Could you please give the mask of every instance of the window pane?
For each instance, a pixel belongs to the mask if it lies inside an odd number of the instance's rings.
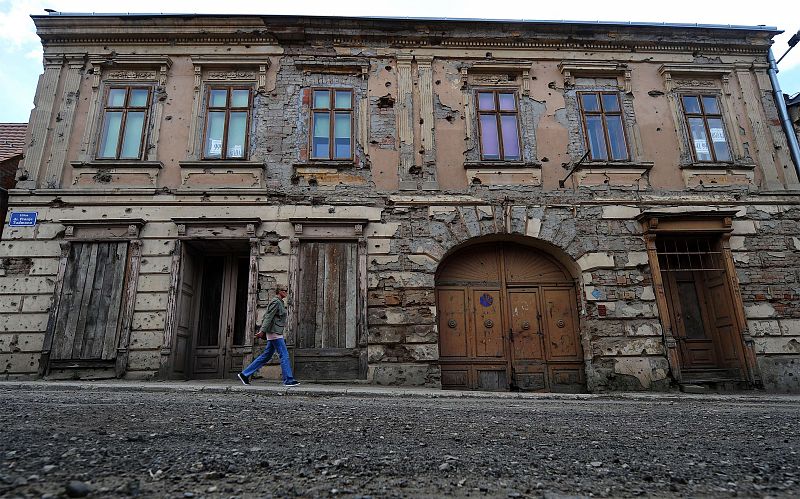
[[[494,93],[486,92],[478,92],[478,109],[484,111],[488,111],[495,110]]]
[[[501,111],[512,111],[516,110],[516,106],[515,97],[513,93],[500,93],[499,96],[499,107]]]
[[[621,116],[607,116],[606,121],[611,151],[611,158],[614,160],[624,160],[628,159],[628,154]]]
[[[100,148],[98,152],[98,157],[103,158],[115,158],[117,153],[117,148],[121,126],[122,112],[106,112],[105,115],[100,144]]]
[[[245,155],[245,146],[247,119],[247,112],[231,112],[229,116],[227,144],[226,158],[243,158]]]
[[[335,91],[335,107],[338,109],[350,109],[352,105],[351,91]]]
[[[693,114],[701,114],[700,104],[699,106],[699,100],[697,96],[683,96],[682,99],[684,107],[686,113]]]
[[[709,148],[704,125],[702,118],[690,118],[688,119],[691,136],[693,142],[697,161],[711,161],[712,157]]]
[[[210,158],[221,158],[225,116],[225,112],[209,112],[207,118],[206,142],[205,147],[205,157]]]
[[[504,160],[520,160],[520,150],[516,115],[507,116],[501,116],[501,123],[503,144]]]
[[[313,108],[328,109],[330,108],[330,91],[326,90],[315,90],[313,97]]]
[[[330,159],[330,153],[329,149],[330,143],[330,115],[326,112],[315,112],[313,116],[312,158],[321,159]]]
[[[607,160],[608,156],[606,146],[602,120],[602,116],[586,116],[586,124],[588,139],[590,150],[590,155],[592,160]]]
[[[129,99],[129,107],[147,107],[149,90],[147,89],[131,89]]]
[[[581,101],[583,109],[590,112],[595,111],[599,111],[600,109],[598,100],[597,95],[592,93],[593,94],[581,94]]]
[[[210,91],[209,104],[210,107],[226,107],[227,101],[227,89],[213,89]]]
[[[482,151],[483,158],[491,160],[500,160],[496,115],[480,115],[480,128]]]
[[[231,107],[245,108],[249,107],[249,90],[245,89],[240,89],[236,90],[232,90],[231,95]]]
[[[708,127],[711,135],[711,139],[714,149],[714,151],[717,161],[730,161],[731,158],[727,142],[725,136],[722,120],[717,118],[710,118],[708,121]]]
[[[602,100],[603,108],[605,112],[617,112],[620,110],[619,103],[618,94],[602,94]]]
[[[113,88],[109,90],[108,96],[108,100],[107,107],[123,107],[125,104],[125,98],[126,90],[118,88]]]
[[[350,147],[351,143],[351,117],[350,113],[336,113],[334,125],[334,156],[338,159],[351,157],[351,151]]]
[[[706,114],[721,114],[718,107],[717,98],[714,96],[703,96],[702,99],[703,103],[703,107]]]
[[[121,152],[120,153],[120,158],[131,159],[138,159],[140,156],[141,139],[144,125],[145,112],[128,112],[127,115]]]

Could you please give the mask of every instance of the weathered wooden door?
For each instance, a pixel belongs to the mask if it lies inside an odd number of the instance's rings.
[[[741,367],[743,363],[743,352],[741,346],[740,336],[734,315],[733,303],[729,289],[730,283],[723,271],[708,271],[704,274],[709,306],[709,321],[714,330],[717,357],[722,368],[729,370],[728,375],[735,377],[742,377]]]
[[[720,367],[715,350],[714,330],[709,321],[708,313],[709,307],[706,296],[707,292],[705,288],[701,271],[678,271],[666,273],[665,286],[675,329],[674,334],[679,347],[682,368],[689,370],[712,368]]]
[[[227,256],[206,256],[203,260],[200,282],[200,292],[193,350],[193,360],[192,377],[200,379],[205,378],[216,378],[233,376],[242,369],[242,359],[246,334],[245,330],[249,268],[249,260],[243,257]]]
[[[437,298],[442,384],[444,388],[495,390],[514,389],[544,391],[582,391],[584,387],[581,344],[578,339],[577,304],[573,285],[569,276],[549,257],[530,248],[506,243],[471,247],[445,261],[437,276]]]
[[[296,302],[297,325],[294,354],[295,375],[300,378],[326,380],[363,378],[366,374],[366,365],[359,339],[359,330],[357,244],[351,241],[303,241],[299,248],[298,288],[296,292]]]
[[[113,360],[116,356],[122,317],[122,300],[126,283],[128,242],[76,242],[71,245],[55,324],[53,344],[49,361],[67,360],[79,366],[83,360],[89,366],[92,362]]]
[[[190,372],[190,348],[192,340],[192,335],[196,322],[198,309],[196,305],[199,274],[199,256],[185,243],[182,247],[181,264],[181,274],[179,284],[179,292],[177,300],[177,318],[174,362],[172,368],[175,375],[188,377]]]

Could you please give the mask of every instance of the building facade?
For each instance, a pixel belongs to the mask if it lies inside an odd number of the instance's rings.
[[[289,285],[288,342],[299,379],[346,380],[465,389],[562,391],[661,390],[692,382],[727,388],[760,387],[776,391],[800,391],[800,184],[778,121],[765,59],[775,28],[257,16],[139,15],[53,15],[33,16],[44,47],[44,65],[29,126],[29,144],[10,200],[11,210],[38,213],[34,227],[9,227],[0,246],[0,371],[6,377],[226,378],[234,376],[256,351],[251,332],[278,283]]]

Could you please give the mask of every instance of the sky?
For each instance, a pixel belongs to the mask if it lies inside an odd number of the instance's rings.
[[[776,59],[786,51],[788,38],[800,29],[800,20],[796,0],[775,0],[763,3],[751,0],[669,0],[665,2],[618,0],[602,2],[597,0],[548,1],[502,0],[466,0],[439,2],[432,0],[405,0],[401,2],[368,0],[321,0],[263,1],[227,0],[220,2],[201,0],[157,0],[138,0],[128,3],[99,0],[0,0],[0,85],[0,122],[28,122],[39,75],[42,71],[41,46],[29,15],[44,14],[45,8],[62,12],[103,13],[188,13],[413,17],[549,20],[620,21],[748,25],[774,26],[786,32],[775,38],[773,49]],[[800,45],[779,64],[779,80],[783,92],[792,95],[800,91]]]

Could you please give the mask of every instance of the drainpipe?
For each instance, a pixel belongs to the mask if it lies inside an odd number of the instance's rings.
[[[797,138],[791,123],[786,106],[785,100],[777,78],[778,68],[771,48],[768,53],[769,68],[768,72],[772,84],[774,97],[779,114],[783,130],[787,138],[791,156],[799,178],[800,176],[800,149]]]

